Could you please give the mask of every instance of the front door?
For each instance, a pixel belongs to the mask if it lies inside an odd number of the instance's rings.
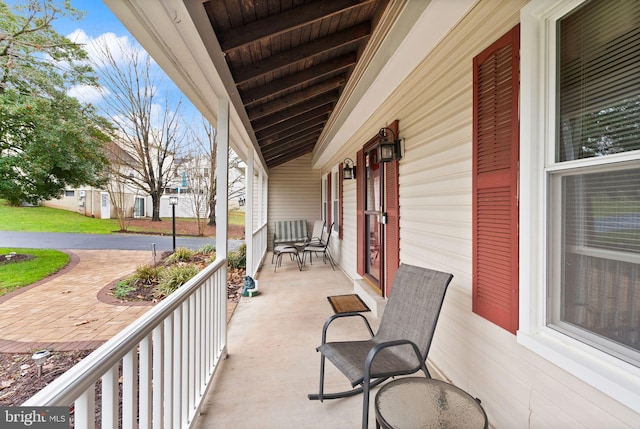
[[[103,219],[110,219],[110,213],[111,211],[109,194],[106,192],[101,192],[100,195],[100,202],[101,200],[100,209],[100,218]]]
[[[145,199],[142,197],[135,197],[134,214],[134,218],[140,218],[145,216]]]
[[[400,263],[399,245],[400,239],[399,172],[399,163],[397,159],[386,163],[379,162],[377,151],[381,139],[380,131],[367,142],[357,154],[357,195],[356,200],[357,244],[357,261],[356,270],[381,296],[388,297],[391,292],[393,280]],[[398,135],[398,119],[387,128]]]
[[[379,294],[383,295],[383,281],[384,239],[383,234],[384,232],[381,221],[381,215],[383,211],[384,181],[384,171],[383,164],[378,161],[375,146],[369,150],[365,152],[365,179],[366,185],[364,214],[365,218],[365,276],[374,287]]]

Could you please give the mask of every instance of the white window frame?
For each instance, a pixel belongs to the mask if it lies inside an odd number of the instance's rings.
[[[322,219],[325,223],[326,224],[328,219],[327,219],[329,195],[328,197],[327,192],[327,179],[326,174],[323,174],[322,177],[321,185],[322,203]]]
[[[340,227],[339,198],[339,173],[337,165],[331,172],[332,176],[331,183],[331,200],[332,218],[332,222],[334,226],[331,232],[332,234],[337,236]]]
[[[554,167],[553,153],[546,148],[553,147],[555,136],[555,109],[556,91],[553,71],[556,70],[555,33],[557,21],[586,0],[533,0],[521,10],[521,70],[520,179],[520,290],[518,343],[618,401],[636,412],[640,412],[640,368],[601,351],[585,343],[546,326],[547,314],[547,273],[550,268],[547,263],[548,250],[553,243],[547,241],[548,230],[547,226],[548,174]],[[623,162],[639,158],[635,152],[612,156],[606,161]],[[595,165],[602,161],[598,159],[575,161],[586,165]]]

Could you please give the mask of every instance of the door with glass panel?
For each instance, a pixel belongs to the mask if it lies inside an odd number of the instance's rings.
[[[380,217],[383,210],[384,180],[384,164],[378,161],[375,146],[369,150],[365,152],[365,181],[366,185],[364,214],[365,218],[365,276],[374,287],[377,292],[382,295],[382,287],[383,281],[382,276],[384,264],[384,255],[383,251],[384,247],[383,227]]]

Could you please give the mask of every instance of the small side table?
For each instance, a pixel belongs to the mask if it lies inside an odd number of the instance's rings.
[[[409,377],[395,380],[388,383],[379,390],[375,399],[376,428],[393,429],[441,428],[488,429],[488,424],[486,414],[478,401],[466,392],[457,387],[443,381],[418,377]]]

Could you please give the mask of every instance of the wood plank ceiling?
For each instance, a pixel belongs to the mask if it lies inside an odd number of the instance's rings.
[[[202,0],[209,20],[221,47],[254,131],[267,166],[271,168],[311,152],[316,144],[336,104],[389,0]]]

